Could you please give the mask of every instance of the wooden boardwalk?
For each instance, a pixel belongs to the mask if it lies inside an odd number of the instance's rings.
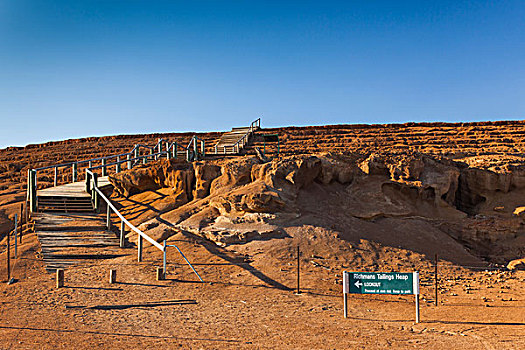
[[[37,192],[37,197],[73,197],[77,198],[86,197],[90,197],[90,194],[86,192],[86,185],[85,181],[81,181],[77,182],[71,183],[66,184],[39,190]],[[109,178],[108,176],[98,178],[98,187],[101,188],[110,185]]]
[[[34,213],[33,217],[35,221],[35,230],[41,246],[43,259],[48,272],[52,272],[59,268],[66,268],[72,265],[84,262],[93,262],[100,259],[104,259],[113,258],[124,255],[122,250],[119,246],[119,241],[116,234],[106,230],[104,219],[93,213],[67,214],[43,213]]]

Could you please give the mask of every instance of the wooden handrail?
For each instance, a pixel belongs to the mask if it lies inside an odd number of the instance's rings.
[[[164,252],[164,247],[149,236],[144,233],[128,221],[118,210],[111,202],[103,193],[98,187],[97,182],[98,181],[92,180],[93,190],[97,192],[98,196],[104,200],[109,208],[117,215],[124,224],[141,237],[145,239],[158,249]],[[86,175],[90,175],[92,179],[96,178],[95,177],[93,172],[87,169],[86,170]],[[141,256],[141,252],[139,252],[139,256]],[[95,200],[97,199],[92,199]]]

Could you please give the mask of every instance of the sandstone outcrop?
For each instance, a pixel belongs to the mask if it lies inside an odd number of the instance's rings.
[[[426,220],[437,225],[436,231],[447,235],[457,242],[462,242],[485,259],[500,262],[523,253],[524,222],[520,211],[513,213],[513,209],[520,206],[525,190],[521,172],[496,173],[491,170],[473,168],[464,163],[445,158],[414,153],[409,155],[349,154],[320,153],[320,154],[290,156],[263,162],[256,156],[196,162],[192,164],[163,160],[113,176],[111,180],[118,192],[128,196],[139,191],[167,191],[173,206],[158,207],[162,224],[151,229],[155,237],[165,237],[174,229],[185,230],[222,244],[231,244],[257,239],[280,237],[289,221],[318,217],[318,221],[334,227],[346,222],[349,217],[359,220],[373,224],[382,220]],[[171,225],[170,229],[163,227],[167,222]]]

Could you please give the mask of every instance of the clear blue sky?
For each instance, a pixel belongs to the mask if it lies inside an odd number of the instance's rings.
[[[416,121],[462,121],[524,119],[525,101],[525,1],[401,1],[250,1],[164,1],[0,0],[0,147],[88,136],[133,133],[221,130],[243,125],[262,115],[264,126],[308,125],[342,123],[386,123]]]

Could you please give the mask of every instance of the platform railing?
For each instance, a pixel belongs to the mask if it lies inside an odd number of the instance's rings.
[[[101,169],[101,176],[107,176],[109,167],[115,167],[116,174],[122,170],[122,164],[126,163],[127,169],[131,169],[141,161],[145,165],[150,159],[156,160],[164,156],[169,159],[172,158],[178,158],[180,150],[187,154],[188,152],[187,148],[175,142],[170,142],[160,138],[155,145],[151,146],[140,144],[136,144],[130,152],[107,156],[41,167],[28,170],[27,200],[29,203],[29,211],[34,212],[37,206],[37,190],[38,172],[45,172],[46,170],[53,169],[53,185],[58,186],[58,174],[61,169],[64,173],[71,169],[71,182],[77,182],[80,168],[85,165],[87,169]],[[194,135],[193,139],[202,141],[202,149],[204,149],[204,141],[197,139]],[[97,166],[93,166],[94,163],[101,163]],[[150,154],[141,155],[141,153],[148,153]],[[163,150],[165,144],[166,150]]]

